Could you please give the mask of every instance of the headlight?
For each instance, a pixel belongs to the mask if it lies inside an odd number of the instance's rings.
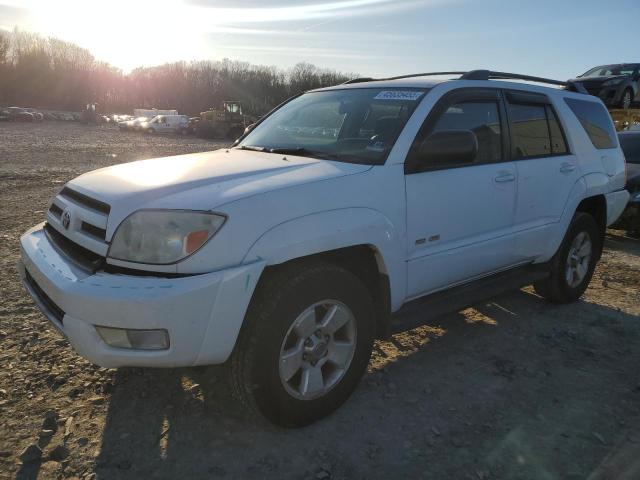
[[[604,86],[612,86],[617,85],[623,82],[625,80],[622,78],[618,78],[616,79],[612,79],[604,82],[603,85]]]
[[[149,264],[172,264],[192,254],[205,244],[219,229],[227,218],[223,216],[208,212],[196,212],[176,210],[140,210],[127,217],[117,228],[109,248],[108,257],[121,260]]]

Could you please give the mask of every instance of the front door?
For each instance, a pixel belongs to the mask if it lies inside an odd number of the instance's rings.
[[[407,205],[408,274],[408,298],[412,298],[500,270],[515,263],[513,229],[516,194],[517,174],[514,164],[507,160],[509,144],[506,131],[504,105],[499,91],[492,89],[460,89],[445,95],[430,113],[414,142],[405,164]],[[478,153],[472,161],[464,164],[435,167],[421,163],[418,152],[421,142],[434,132],[445,130],[471,130],[478,140]]]

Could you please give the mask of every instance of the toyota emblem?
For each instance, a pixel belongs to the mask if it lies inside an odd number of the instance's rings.
[[[62,217],[62,224],[65,229],[68,229],[70,224],[71,218],[71,216],[68,210],[67,210],[63,212]]]

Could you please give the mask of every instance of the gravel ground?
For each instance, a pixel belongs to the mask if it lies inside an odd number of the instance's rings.
[[[37,125],[0,124],[0,258],[3,274],[0,281],[0,478],[76,478],[89,479],[152,478],[343,479],[386,478],[471,479],[640,479],[640,243],[610,230],[605,252],[589,290],[580,302],[563,306],[549,305],[527,289],[505,295],[376,344],[369,371],[351,399],[332,417],[304,429],[286,430],[246,420],[229,393],[225,367],[168,370],[136,369],[109,370],[96,367],[77,356],[34,307],[19,283],[16,268],[19,234],[42,219],[49,198],[70,178],[95,168],[135,159],[214,149],[223,145],[191,137],[124,135],[109,127],[86,127],[76,124],[48,123]]]

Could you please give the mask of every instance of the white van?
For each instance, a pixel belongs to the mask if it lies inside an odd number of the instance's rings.
[[[143,123],[141,127],[142,130],[147,133],[180,133],[184,134],[187,133],[189,118],[185,115],[157,115],[148,122]]]

